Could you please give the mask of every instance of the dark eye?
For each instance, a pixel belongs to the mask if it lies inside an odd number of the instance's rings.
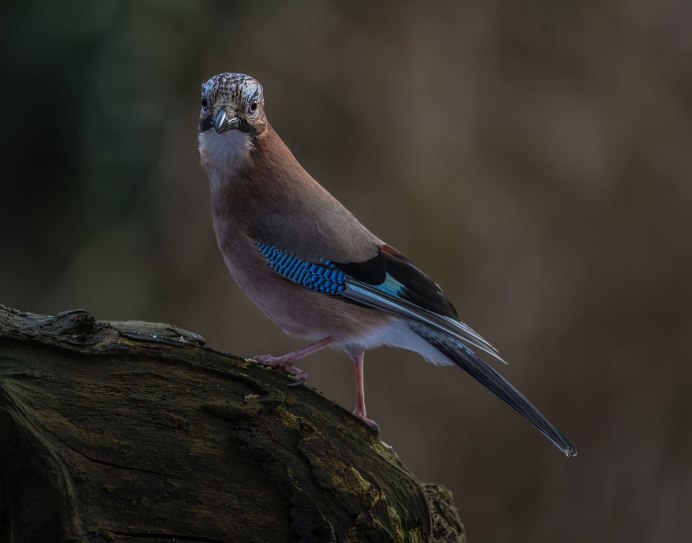
[[[201,101],[201,105],[204,110],[207,110],[208,108],[208,102],[206,98],[207,97],[202,97]]]
[[[258,108],[258,102],[251,102],[248,109],[249,113],[252,114],[256,113],[256,112]]]

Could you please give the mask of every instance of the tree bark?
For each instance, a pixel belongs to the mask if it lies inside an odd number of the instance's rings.
[[[24,313],[0,305],[0,542],[172,542],[391,541],[434,542],[466,540],[449,491],[436,485],[422,485],[366,425],[307,386],[287,387],[287,376],[209,348],[202,337],[170,325],[139,322],[101,322],[85,311],[75,310],[48,317]]]

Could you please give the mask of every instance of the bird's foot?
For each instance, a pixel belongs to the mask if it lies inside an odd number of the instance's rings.
[[[353,415],[357,417],[367,425],[373,430],[376,436],[379,436],[380,430],[379,425],[373,420],[369,418],[362,413],[357,409],[353,411]]]
[[[276,368],[294,378],[295,382],[288,385],[289,386],[298,386],[303,384],[307,380],[308,374],[302,370],[294,366],[293,367],[294,359],[288,355],[280,356],[276,357],[271,355],[258,355],[251,358],[262,366]]]

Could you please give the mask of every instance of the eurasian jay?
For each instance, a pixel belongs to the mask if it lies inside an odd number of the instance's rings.
[[[307,375],[293,364],[327,347],[344,350],[355,365],[356,403],[354,414],[377,431],[377,424],[366,415],[363,371],[364,351],[383,345],[411,350],[437,365],[458,365],[531,422],[556,446],[568,456],[576,455],[576,448],[525,397],[471,349],[477,349],[502,361],[496,349],[462,321],[441,288],[393,247],[376,237],[305,171],[267,120],[262,85],[245,74],[223,73],[210,78],[202,87],[199,133],[199,153],[210,182],[214,231],[226,264],[233,278],[260,310],[287,333],[313,342],[309,346],[282,356],[256,355],[258,363],[281,368],[301,383]]]

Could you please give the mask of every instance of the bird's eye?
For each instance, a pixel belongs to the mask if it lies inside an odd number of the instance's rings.
[[[202,108],[206,111],[208,108],[208,102],[205,96],[201,100],[201,104]]]
[[[248,112],[251,114],[255,114],[258,108],[258,102],[254,101],[252,102],[251,102],[248,108]]]

